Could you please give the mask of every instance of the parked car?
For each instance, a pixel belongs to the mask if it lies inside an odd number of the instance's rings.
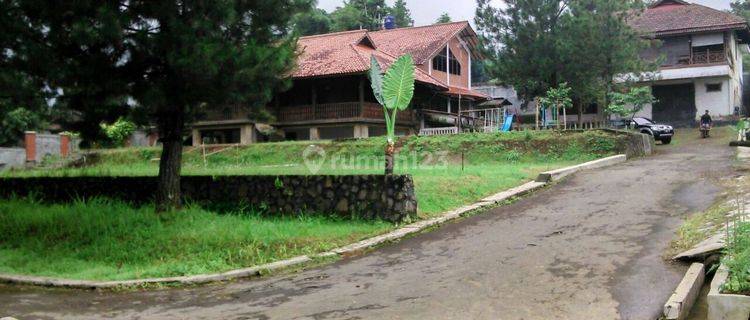
[[[647,134],[653,136],[655,140],[660,141],[664,144],[668,144],[671,143],[672,138],[674,135],[674,129],[672,125],[661,124],[657,123],[650,119],[643,117],[634,117],[629,121],[628,125],[642,133]]]

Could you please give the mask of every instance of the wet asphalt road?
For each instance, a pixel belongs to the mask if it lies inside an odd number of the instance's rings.
[[[709,207],[720,191],[716,179],[734,174],[730,166],[732,150],[713,141],[701,141],[699,145],[659,147],[659,155],[603,169],[580,173],[565,181],[519,201],[377,250],[369,254],[298,273],[220,285],[146,292],[115,293],[0,287],[0,316],[14,316],[20,319],[87,319],[110,318],[135,319],[656,319],[665,301],[679,281],[686,266],[664,262],[663,255],[670,239],[686,214]]]

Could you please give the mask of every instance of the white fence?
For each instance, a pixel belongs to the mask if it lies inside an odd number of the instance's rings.
[[[421,129],[419,135],[425,136],[440,135],[444,135],[457,134],[458,132],[458,127],[443,127],[439,128],[427,128]]]

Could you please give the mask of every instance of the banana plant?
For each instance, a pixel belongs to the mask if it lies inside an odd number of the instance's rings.
[[[393,174],[395,147],[395,130],[397,113],[407,109],[413,97],[415,79],[413,58],[409,55],[403,55],[396,60],[388,69],[384,76],[380,66],[373,55],[371,58],[371,65],[369,76],[373,92],[376,99],[384,109],[384,114],[386,126],[386,132],[387,144],[385,150],[385,174],[389,175]]]
[[[750,118],[746,119],[740,119],[734,129],[738,132],[738,141],[744,141],[747,139],[748,135],[748,131],[750,131]]]

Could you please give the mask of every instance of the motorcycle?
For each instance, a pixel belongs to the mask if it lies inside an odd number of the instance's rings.
[[[711,125],[707,123],[702,123],[700,127],[701,135],[701,137],[705,139],[706,138],[710,137],[710,135]]]

